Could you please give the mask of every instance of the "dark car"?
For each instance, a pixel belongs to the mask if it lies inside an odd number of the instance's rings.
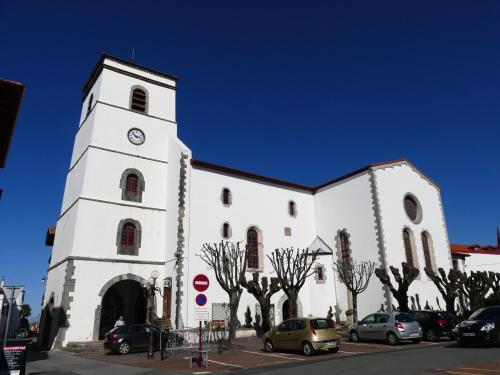
[[[444,336],[452,337],[452,330],[458,323],[457,317],[451,313],[439,311],[415,311],[411,313],[413,316],[419,323],[423,330],[423,336],[426,341],[439,341]]]
[[[121,354],[127,354],[132,351],[147,351],[149,348],[150,333],[151,327],[145,324],[136,324],[123,326],[114,328],[105,335],[103,343],[105,349]],[[161,331],[153,326],[154,342],[154,349],[157,350],[161,349],[160,342],[162,347],[164,347],[167,331]],[[160,331],[161,333],[161,341],[160,338]]]
[[[467,320],[466,320],[457,325],[452,334],[455,336],[458,343],[463,346],[467,346],[471,344],[500,344],[500,305],[477,309]]]

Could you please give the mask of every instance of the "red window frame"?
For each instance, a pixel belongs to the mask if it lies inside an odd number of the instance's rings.
[[[255,269],[259,267],[258,241],[258,235],[256,230],[252,229],[250,229],[247,233],[247,240],[248,262],[248,268]]]
[[[130,223],[126,223],[123,227],[122,231],[121,244],[123,246],[130,247],[135,246],[135,242],[136,228],[134,224]]]
[[[139,180],[138,176],[134,174],[131,174],[127,176],[126,185],[126,191],[130,193],[137,194],[139,191]]]

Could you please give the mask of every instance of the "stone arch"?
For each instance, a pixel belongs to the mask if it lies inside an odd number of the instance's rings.
[[[283,292],[283,294],[278,301],[276,305],[276,307],[275,320],[277,316],[279,320],[279,325],[283,320],[283,307],[288,299],[288,297]],[[304,316],[303,315],[303,306],[299,295],[297,298],[297,314],[299,318]]]
[[[140,222],[130,218],[122,219],[119,223],[117,231],[116,246],[117,244],[117,254],[137,256],[140,246],[141,248],[142,228]],[[134,243],[132,246],[128,246],[122,245],[122,236],[125,224],[133,224],[135,228],[134,239]]]
[[[102,306],[102,301],[107,292],[116,284],[122,281],[134,281],[143,286],[147,285],[147,280],[137,275],[129,273],[116,276],[111,279],[103,285],[98,294],[99,300],[100,298],[99,304],[96,308],[94,318],[93,339],[94,341],[99,339],[100,324],[101,320]]]
[[[403,245],[403,249],[405,250],[404,262],[408,262],[408,260],[406,254],[406,250],[404,234],[406,232],[408,233],[411,253],[412,261],[412,266],[418,269],[420,268],[419,266],[419,262],[417,253],[416,248],[416,243],[415,236],[413,231],[410,227],[406,226],[403,226],[401,233],[401,237]],[[419,277],[420,279],[420,274]]]

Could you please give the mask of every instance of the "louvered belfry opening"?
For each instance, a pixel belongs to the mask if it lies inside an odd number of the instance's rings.
[[[146,113],[147,94],[144,90],[137,88],[133,90],[132,95],[131,105],[131,109],[138,112]]]

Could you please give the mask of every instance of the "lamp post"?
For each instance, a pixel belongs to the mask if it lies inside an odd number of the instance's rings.
[[[150,327],[149,348],[147,356],[148,359],[152,359],[154,354],[154,331],[153,333],[154,305],[155,293],[158,288],[156,286],[156,281],[159,276],[159,272],[155,270],[151,272],[151,276],[148,281],[147,291],[148,297],[148,320]]]

